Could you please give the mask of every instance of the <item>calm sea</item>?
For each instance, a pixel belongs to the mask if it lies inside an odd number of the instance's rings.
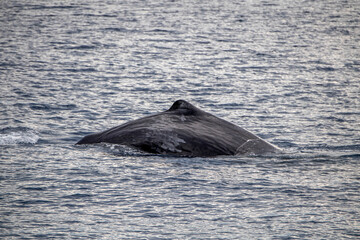
[[[251,0],[195,1],[136,0],[124,1],[101,0],[81,1],[13,0],[0,2],[0,239],[360,239],[360,2],[356,0],[284,1]],[[168,109],[176,99],[184,99],[205,110],[249,130],[283,149],[284,153],[272,156],[233,156],[210,158],[178,158],[145,154],[116,145],[73,146],[83,135],[104,130],[131,120]]]

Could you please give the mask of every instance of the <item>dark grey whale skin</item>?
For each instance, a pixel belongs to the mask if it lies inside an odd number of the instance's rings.
[[[255,154],[278,153],[280,149],[244,129],[204,111],[183,100],[177,100],[169,110],[125,123],[121,125],[102,132],[88,135],[81,139],[77,144],[93,144],[102,142],[125,145],[139,149],[146,152],[152,153],[179,156],[198,157],[208,157],[222,155],[240,155]]]

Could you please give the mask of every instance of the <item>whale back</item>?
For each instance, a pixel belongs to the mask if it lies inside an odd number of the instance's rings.
[[[77,144],[88,144],[104,142],[124,145],[133,147],[148,152],[184,156],[206,156],[227,155],[257,153],[260,145],[267,151],[271,150],[275,150],[273,146],[255,135],[242,128],[204,111],[183,100],[178,100],[166,111],[129,122],[102,132],[89,135],[80,140]],[[255,139],[257,144],[246,144],[249,139]]]

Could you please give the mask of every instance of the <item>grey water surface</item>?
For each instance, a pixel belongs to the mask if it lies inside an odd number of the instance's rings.
[[[131,1],[52,1],[14,0],[0,3],[0,239],[360,239],[360,2],[356,0],[284,1],[249,0],[199,1]],[[104,130],[131,120],[168,109],[176,99],[184,99],[208,112],[247,129],[283,149],[283,154],[262,156],[221,156],[213,158],[181,158],[146,154],[117,145],[77,146],[73,145],[84,135]]]

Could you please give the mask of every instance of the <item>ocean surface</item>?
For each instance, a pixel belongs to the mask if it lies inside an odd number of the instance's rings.
[[[279,1],[256,0],[188,1],[143,0],[115,1],[110,0],[64,1],[4,0],[0,4],[0,239],[360,239],[360,4],[359,0]],[[117,145],[77,146],[73,145],[85,135],[107,129],[137,118],[166,110],[178,99],[184,99],[206,111],[249,130],[283,149],[282,154],[262,156],[222,156],[211,158],[182,158],[147,154]]]

